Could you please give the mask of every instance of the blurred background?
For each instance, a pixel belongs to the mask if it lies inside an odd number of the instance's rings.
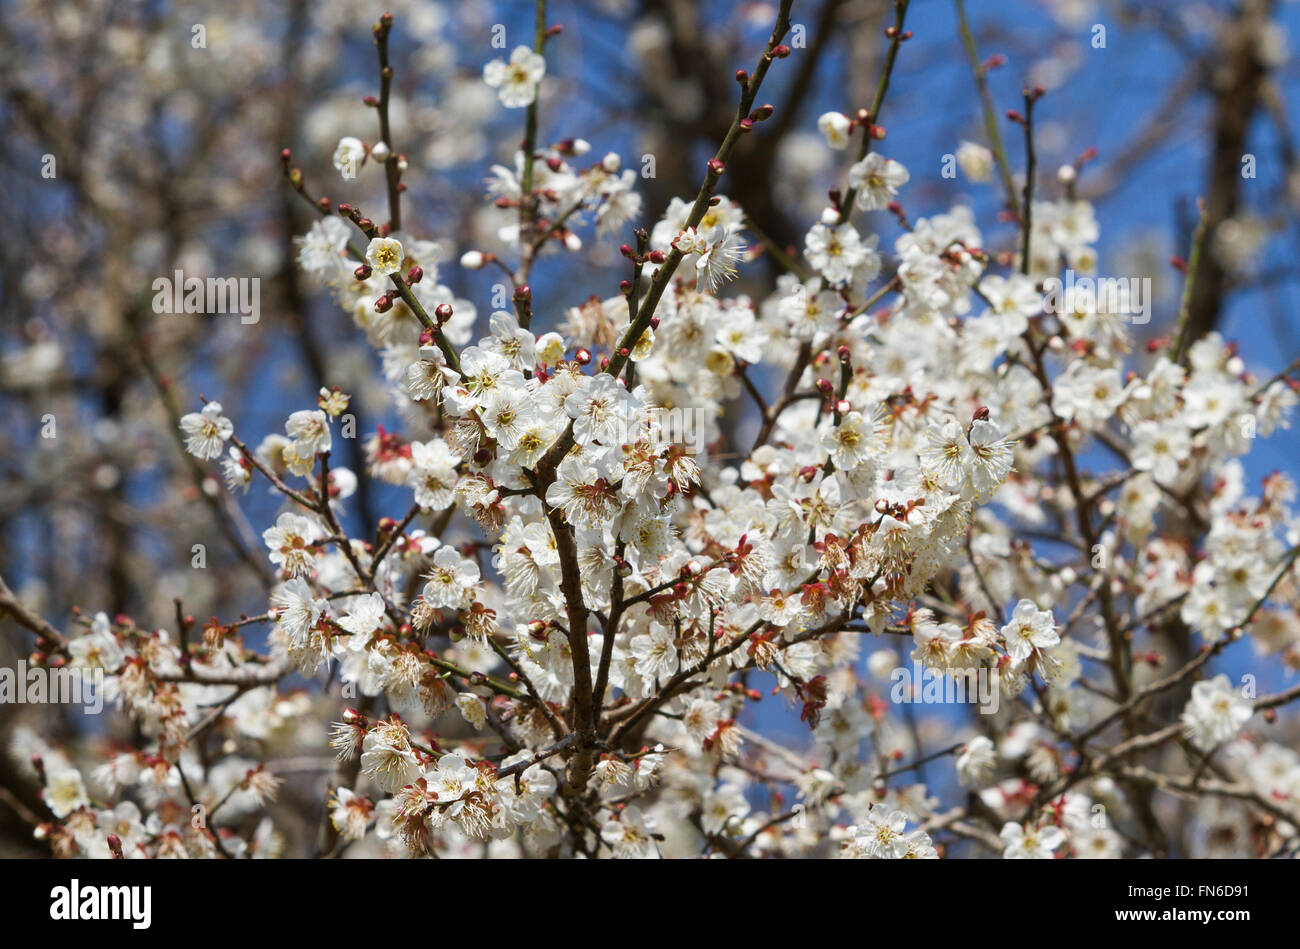
[[[395,14],[393,147],[408,157],[405,229],[442,246],[439,280],[476,304],[485,328],[495,275],[456,266],[465,249],[495,250],[505,215],[483,198],[489,166],[509,163],[522,135],[523,110],[504,110],[480,77],[484,63],[532,41],[533,3],[299,0],[6,0],[0,11],[0,198],[9,224],[0,262],[0,573],[26,603],[60,625],[74,608],[132,615],[141,626],[170,626],[178,597],[198,619],[264,611],[269,572],[260,535],[280,505],[260,484],[234,497],[180,449],[176,421],[206,398],[220,400],[243,440],[253,446],[328,385],[352,394],[359,436],[335,449],[336,464],[361,471],[360,446],[380,426],[397,426],[374,353],[350,319],[296,269],[292,242],[316,216],[284,182],[279,154],[289,146],[311,193],[379,210],[384,200],[383,172],[369,162],[354,181],[341,180],[330,159],[342,135],[376,141],[376,117],[361,99],[379,91],[370,25],[385,9]],[[1263,379],[1300,355],[1300,319],[1294,306],[1300,278],[1300,174],[1295,145],[1298,3],[1264,0],[966,0],[979,58],[1006,57],[987,77],[1013,168],[1025,167],[1020,130],[1001,117],[1028,84],[1047,88],[1036,114],[1040,197],[1061,195],[1055,169],[1096,148],[1076,187],[1098,212],[1099,275],[1150,277],[1156,297],[1151,324],[1133,328],[1140,342],[1171,332],[1183,279],[1168,260],[1188,253],[1198,197],[1207,201],[1207,260],[1191,306],[1193,331],[1235,338],[1247,365]],[[548,20],[565,28],[548,46],[539,143],[582,137],[592,144],[591,162],[614,150],[629,168],[646,169],[642,224],[653,225],[673,196],[691,196],[735,109],[734,70],[750,67],[775,17],[774,2],[667,0],[550,0]],[[760,98],[776,106],[775,118],[744,141],[721,186],[776,245],[798,245],[852,158],[826,149],[815,123],[821,112],[867,107],[876,86],[892,5],[884,0],[795,0],[795,54],[772,70]],[[997,186],[941,174],[962,141],[988,143],[952,0],[912,0],[906,24],[915,36],[903,46],[881,121],[889,132],[879,150],[912,172],[900,199],[911,220],[963,203],[973,207],[988,249],[1008,250],[1016,239]],[[557,327],[568,307],[614,295],[627,267],[616,249],[631,233],[600,240],[587,231],[581,253],[544,256],[532,276],[538,332]],[[187,275],[260,279],[261,320],[154,314],[152,282],[179,269]],[[371,536],[377,518],[405,513],[408,493],[362,480],[348,507],[351,529]],[[1260,442],[1245,461],[1250,482],[1275,469],[1300,472],[1300,444],[1286,432]],[[745,270],[733,292],[770,293],[778,270],[768,257]],[[25,633],[0,623],[0,661],[10,665],[31,648]],[[48,705],[39,711],[50,737],[76,727]],[[748,443],[751,406],[738,402],[732,439]],[[891,249],[898,225],[881,213],[881,249]],[[207,569],[191,569],[194,544],[206,546]],[[18,713],[0,706],[0,740]],[[790,714],[791,743],[807,739]]]

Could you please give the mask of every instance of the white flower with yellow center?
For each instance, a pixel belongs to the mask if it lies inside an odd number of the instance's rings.
[[[486,64],[483,73],[484,81],[490,86],[497,89],[500,102],[507,108],[518,108],[530,106],[535,100],[538,85],[545,74],[546,64],[544,57],[525,46],[521,45],[515,48],[508,63],[498,59]]]
[[[375,272],[386,275],[398,273],[401,269],[404,256],[404,251],[401,242],[393,238],[376,237],[369,242],[365,254],[366,260]]]

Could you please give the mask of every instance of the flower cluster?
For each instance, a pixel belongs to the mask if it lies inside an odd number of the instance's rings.
[[[1134,854],[1135,788],[1180,789],[1197,777],[1152,772],[1135,755],[1177,741],[1216,761],[1224,800],[1200,818],[1272,849],[1299,833],[1269,802],[1300,799],[1297,754],[1264,736],[1264,721],[1299,693],[1247,694],[1223,673],[1195,683],[1209,662],[1242,638],[1300,668],[1295,487],[1280,473],[1249,494],[1239,457],[1286,422],[1298,397],[1287,374],[1259,381],[1218,334],[1138,349],[1124,314],[1091,300],[1063,313],[1045,307],[1043,281],[1065,269],[1096,271],[1094,211],[1070,192],[1030,203],[1023,234],[984,233],[964,205],[907,221],[909,170],[878,151],[877,121],[828,112],[818,123],[831,148],[860,151],[771,293],[724,293],[754,254],[745,209],[717,191],[727,154],[710,161],[698,196],[673,199],[662,219],[623,246],[630,276],[618,293],[567,293],[564,314],[534,313],[529,268],[544,251],[580,252],[582,228],[617,234],[642,211],[635,178],[613,154],[584,167],[584,141],[526,147],[488,177],[487,200],[519,215],[498,234],[503,250],[466,249],[461,268],[502,267],[514,306],[481,311],[440,281],[450,267],[416,226],[380,227],[354,207],[329,208],[298,241],[298,261],[366,335],[403,428],[366,435],[364,472],[330,465],[348,396],[328,390],[251,448],[215,401],[180,420],[188,451],[203,462],[221,458],[231,491],[262,478],[285,503],[262,537],[275,580],[264,616],[164,632],[101,616],[62,647],[72,662],[107,672],[113,697],[149,737],[148,751],[113,756],[91,775],[114,809],[92,805],[77,767],[34,739],[58,853],[106,856],[108,832],[134,854],[245,855],[276,848],[269,823],[241,836],[228,828],[274,797],[280,778],[238,755],[200,763],[192,744],[219,720],[233,749],[257,741],[286,755],[330,745],[340,764],[328,805],[331,852],[451,854],[487,841],[495,854],[647,856],[699,853],[925,858],[968,844],[1016,858]],[[946,750],[927,746],[883,696],[901,661],[889,644],[910,642],[912,662],[944,683],[986,677],[1003,701],[979,730],[968,725]],[[507,107],[531,107],[547,70],[541,49],[520,48],[482,73]],[[753,730],[761,683],[797,712],[809,735],[804,748],[785,748]],[[349,501],[363,477],[401,491],[410,511],[348,533]],[[956,810],[909,763],[932,761],[969,794]],[[752,107],[761,72],[749,77],[732,139],[759,130],[772,110]],[[1143,710],[1186,685],[1182,718],[1150,727]],[[284,691],[291,673],[344,689],[345,712],[330,692]],[[984,181],[993,155],[968,146],[961,163]],[[265,656],[245,646],[242,629],[257,623],[270,630]],[[343,170],[367,152],[349,136],[334,157]],[[779,23],[762,62],[788,56]],[[191,827],[191,801],[221,802]],[[307,712],[338,717],[328,736]],[[905,225],[888,246],[890,214]]]

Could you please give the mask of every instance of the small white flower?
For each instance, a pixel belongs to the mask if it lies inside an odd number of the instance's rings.
[[[294,644],[301,645],[307,643],[309,630],[316,624],[325,609],[325,601],[314,596],[309,586],[301,577],[293,577],[271,596],[271,605],[279,610],[277,622]]]
[[[665,627],[653,625],[648,633],[634,637],[630,644],[630,651],[635,660],[635,672],[648,681],[660,680],[665,681],[677,672],[679,661],[672,631]]]
[[[413,489],[415,501],[427,510],[444,510],[454,504],[456,483],[458,476],[456,468],[461,459],[449,449],[441,439],[434,439],[428,442],[414,442],[410,443],[412,467],[406,478],[406,484]]]
[[[459,693],[456,698],[455,703],[465,720],[476,729],[480,730],[485,726],[487,719],[486,706],[480,697],[471,693]]]
[[[427,581],[422,592],[423,601],[434,608],[459,608],[465,601],[471,589],[480,581],[480,571],[475,561],[463,558],[451,546],[443,546],[435,553],[433,569],[426,576]]]
[[[326,281],[350,278],[351,273],[345,262],[344,252],[350,237],[348,224],[335,215],[316,220],[306,235],[295,237],[294,242],[299,248],[297,262],[306,272],[317,275]]]
[[[991,180],[993,167],[993,156],[991,151],[986,147],[964,140],[957,149],[955,157],[958,165],[969,180],[976,183],[983,183]]]
[[[839,112],[831,111],[822,114],[817,121],[817,126],[825,138],[828,146],[836,150],[842,150],[849,144],[852,124],[850,118]]]
[[[1008,654],[1012,660],[1013,667],[1022,665],[1037,651],[1048,649],[1059,644],[1060,638],[1051,612],[1039,610],[1033,600],[1021,599],[1015,608],[1010,622],[1001,628]]]
[[[375,237],[369,243],[365,252],[366,259],[375,272],[386,275],[391,275],[400,271],[404,257],[404,251],[402,243],[398,239],[391,238]]]
[[[89,800],[81,773],[76,768],[64,768],[49,774],[42,797],[50,809],[57,818],[64,818],[79,808],[89,806]]]
[[[871,412],[866,415],[857,411],[850,411],[841,418],[839,425],[831,428],[822,436],[822,446],[830,455],[838,470],[850,470],[873,460],[874,455],[883,448],[881,434],[883,422],[878,408],[873,406]]]
[[[1253,714],[1253,705],[1238,690],[1234,689],[1227,675],[1221,674],[1211,680],[1199,682],[1193,686],[1191,696],[1182,715],[1182,720],[1193,743],[1203,751],[1208,751],[1234,737]]]
[[[904,832],[907,818],[903,812],[879,804],[872,807],[867,817],[865,826],[857,828],[853,849],[860,851],[866,857],[878,859],[900,859],[906,856],[909,848],[909,843]]]
[[[229,439],[233,433],[233,424],[222,415],[222,405],[216,402],[208,402],[199,413],[189,413],[181,418],[179,426],[186,436],[186,449],[195,457],[206,460],[214,459],[220,456],[225,441]]]
[[[1027,829],[1018,823],[1006,823],[999,834],[1005,846],[1003,857],[1007,859],[1051,859],[1055,850],[1065,842],[1065,836],[1061,829],[1051,825],[1040,828],[1031,827]]]
[[[856,206],[862,210],[874,210],[887,207],[897,194],[900,187],[908,182],[910,176],[906,168],[898,162],[873,152],[851,167],[848,178],[850,186],[856,190]]]
[[[384,792],[393,793],[416,780],[420,773],[418,762],[409,742],[409,732],[405,725],[397,721],[383,721],[366,733],[362,745],[361,768]]]
[[[344,179],[356,179],[359,170],[366,157],[366,150],[362,141],[354,137],[348,136],[340,139],[333,156],[333,164]]]
[[[710,292],[715,291],[721,284],[734,278],[737,271],[737,264],[742,260],[746,248],[737,231],[728,231],[721,239],[712,244],[701,254],[696,262],[697,285]]]
[[[365,637],[381,627],[385,618],[385,606],[383,598],[377,591],[356,600],[346,613],[337,622],[340,627],[358,636]]]
[[[1133,447],[1131,453],[1131,461],[1134,469],[1151,473],[1153,478],[1160,484],[1168,486],[1177,479],[1183,462],[1187,461],[1191,448],[1191,439],[1187,428],[1181,422],[1165,422],[1148,421],[1138,424],[1133,431]]]
[[[992,772],[996,762],[996,753],[994,744],[988,737],[981,735],[973,738],[963,747],[956,761],[956,765],[959,779],[964,786],[976,786],[983,783]]]
[[[293,452],[301,458],[313,458],[320,452],[329,451],[332,445],[331,433],[326,412],[319,410],[300,410],[291,414],[286,423],[285,429],[289,437],[293,439]]]
[[[653,859],[658,857],[658,848],[652,836],[655,828],[655,822],[634,805],[629,805],[618,815],[618,819],[612,819],[603,824],[601,831],[602,840],[612,848],[616,858],[627,859]]]
[[[263,538],[269,549],[269,556],[272,563],[281,566],[293,576],[305,574],[312,569],[315,559],[315,552],[312,546],[321,533],[317,525],[307,517],[286,511],[279,516],[274,526],[263,532]]]
[[[997,426],[985,420],[975,420],[972,425],[968,438],[970,449],[972,485],[976,494],[981,500],[990,497],[1010,472],[1013,459],[1012,442],[1003,438]]]
[[[840,287],[854,278],[855,272],[864,264],[868,264],[867,273],[873,276],[880,263],[873,250],[877,239],[875,234],[864,243],[854,227],[846,223],[833,228],[818,223],[810,229],[805,238],[805,253],[809,262],[825,279],[830,286]]]
[[[490,87],[497,88],[500,102],[508,108],[526,107],[535,102],[537,87],[546,72],[546,63],[544,57],[525,46],[521,45],[515,48],[508,63],[498,59],[484,65],[483,79]]]

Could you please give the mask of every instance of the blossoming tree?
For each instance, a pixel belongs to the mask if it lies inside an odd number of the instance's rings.
[[[547,144],[537,102],[556,28],[538,2],[535,41],[483,66],[483,79],[507,108],[523,110],[524,139],[512,166],[492,168],[488,199],[512,213],[507,254],[475,250],[448,264],[403,201],[408,160],[390,132],[392,16],[373,26],[379,64],[378,140],[345,136],[332,159],[345,177],[367,162],[382,166],[386,205],[336,204],[283,152],[286,186],[320,215],[298,242],[298,263],[366,333],[404,430],[365,433],[364,472],[332,464],[348,432],[350,394],[326,386],[316,404],[285,407],[283,430],[250,445],[242,423],[210,399],[179,420],[188,453],[221,469],[228,491],[274,490],[284,507],[261,534],[273,583],[263,614],[198,621],[179,610],[167,629],[100,612],[59,631],[0,584],[0,608],[36,634],[36,663],[100,671],[140,740],[95,762],[33,736],[27,755],[48,809],[35,831],[58,856],[266,856],[285,850],[274,801],[304,771],[320,831],[296,846],[313,855],[684,856],[1166,856],[1176,822],[1203,825],[1203,852],[1291,853],[1300,842],[1300,760],[1278,718],[1300,686],[1266,694],[1230,676],[1220,657],[1239,640],[1291,670],[1300,665],[1299,528],[1286,475],[1246,485],[1238,459],[1289,419],[1298,365],[1255,379],[1220,335],[1191,333],[1187,304],[1171,335],[1134,352],[1127,297],[1046,292],[1064,269],[1093,274],[1098,226],[1069,165],[1042,195],[1034,162],[1034,88],[1010,117],[1030,159],[1018,189],[1000,131],[958,153],[964,175],[1004,182],[1005,221],[979,224],[965,206],[911,221],[905,212],[910,173],[885,150],[891,72],[908,45],[907,0],[896,0],[873,101],[819,119],[826,147],[845,159],[843,182],[791,252],[761,238],[743,207],[725,196],[732,151],[775,117],[760,92],[788,57],[792,0],[784,0],[753,67],[737,72],[735,113],[693,196],[675,199],[661,220],[638,230],[638,177],[613,153],[595,161],[580,138]],[[581,287],[562,321],[533,309],[533,266],[545,253],[581,253],[589,232],[619,243],[627,274],[619,288]],[[945,686],[978,683],[988,703],[955,710],[953,741],[925,744],[896,673],[912,667]],[[406,491],[408,506],[349,533],[349,503],[363,478]],[[509,294],[499,307],[459,298],[439,278],[454,267],[498,270]],[[785,271],[767,298],[728,294],[729,282],[764,252]],[[781,741],[756,711],[778,704],[797,710],[802,740]],[[753,441],[729,453],[723,435],[746,402],[759,417]],[[1183,268],[1190,301],[1204,241],[1200,232]],[[903,225],[891,252],[872,228],[885,215]]]

